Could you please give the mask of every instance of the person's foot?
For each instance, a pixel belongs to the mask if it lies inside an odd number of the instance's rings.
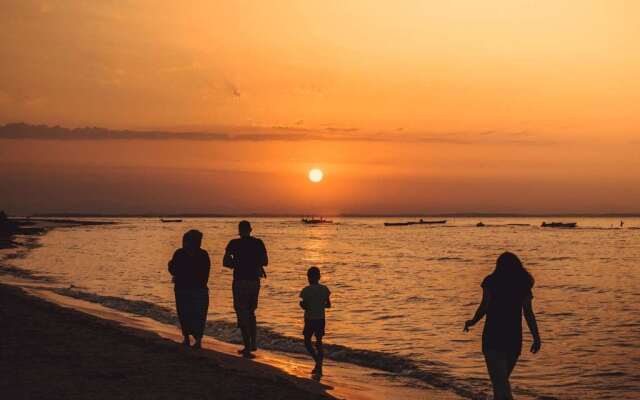
[[[242,349],[237,350],[237,353],[241,355],[248,351],[246,348],[242,348]]]
[[[250,349],[251,353],[252,352],[258,351],[256,350],[258,349],[256,344],[252,344],[251,348]]]
[[[192,347],[194,349],[201,349],[202,347],[201,340],[196,340],[196,341]]]
[[[242,357],[248,359],[254,359],[255,357],[255,355],[250,352],[252,351],[248,350],[242,353]]]
[[[186,347],[190,347],[190,341],[189,337],[185,337],[183,340],[182,345]]]
[[[322,376],[323,372],[322,371],[322,365],[318,364],[316,364],[316,365],[312,371],[311,374],[315,376]]]

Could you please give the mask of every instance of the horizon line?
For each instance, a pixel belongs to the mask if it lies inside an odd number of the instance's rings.
[[[582,213],[578,212],[564,213],[555,212],[551,213],[506,213],[486,212],[430,213],[331,213],[324,214],[320,213],[159,213],[155,212],[141,213],[112,213],[90,212],[49,212],[47,213],[37,213],[21,215],[27,218],[76,217],[126,218],[156,218],[171,217],[194,218],[238,218],[243,217],[266,218],[299,218],[312,216],[338,218],[401,218],[424,217],[474,218],[539,218],[546,217],[619,218],[640,218],[640,212],[619,213],[614,212],[590,213]]]

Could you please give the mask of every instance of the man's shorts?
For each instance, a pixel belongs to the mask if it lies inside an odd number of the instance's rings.
[[[309,338],[314,335],[315,335],[317,339],[322,339],[325,333],[325,319],[305,319],[304,329],[303,330],[303,334],[305,338]]]
[[[232,286],[233,292],[233,300],[234,308],[238,316],[249,314],[249,315],[253,315],[258,306],[258,302],[260,287],[260,280],[250,281],[243,281],[234,281]]]

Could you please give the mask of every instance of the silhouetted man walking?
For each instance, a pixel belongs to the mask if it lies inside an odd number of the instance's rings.
[[[267,277],[263,269],[268,263],[267,251],[262,240],[251,236],[252,227],[248,221],[242,220],[238,226],[240,238],[231,240],[227,245],[222,265],[233,270],[233,282],[232,286],[234,307],[237,317],[238,325],[241,330],[244,348],[238,352],[247,358],[253,358],[252,352],[257,350],[256,337],[257,325],[255,311],[257,309],[260,286],[260,277]]]

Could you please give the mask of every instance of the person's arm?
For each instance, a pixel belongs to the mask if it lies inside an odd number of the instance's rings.
[[[331,293],[329,292],[327,296],[326,302],[325,304],[325,308],[331,308],[331,301],[330,297]]]
[[[261,275],[263,278],[267,278],[267,276],[265,268],[268,264],[268,257],[266,248],[263,241],[261,239],[260,241],[262,253],[261,268]]]
[[[172,258],[168,263],[168,269],[169,273],[173,276],[175,276],[176,272],[176,267],[175,262],[177,251],[176,251],[172,257]]]
[[[473,318],[465,322],[464,331],[468,332],[470,327],[474,325],[483,318],[486,314],[489,305],[490,299],[490,294],[488,290],[483,287],[483,295],[482,300],[475,313]]]
[[[210,258],[208,252],[205,251],[205,269],[204,267],[205,273],[205,280],[204,278],[205,284],[207,284],[209,279],[211,266]]]
[[[529,329],[531,333],[533,338],[533,342],[530,351],[535,354],[540,350],[541,346],[541,340],[539,334],[536,318],[533,310],[532,303],[532,298],[530,295],[523,305],[523,312]]]
[[[261,263],[263,267],[266,267],[268,264],[268,255],[264,242],[261,241],[262,253],[262,261]]]
[[[225,250],[225,255],[224,253],[222,265],[227,268],[232,269],[234,269],[235,265],[235,262],[233,254],[231,248],[231,243],[233,242],[229,242]]]
[[[304,299],[304,288],[300,293],[300,295],[299,295],[302,300],[299,303],[299,304],[301,308],[306,310],[306,305]]]

